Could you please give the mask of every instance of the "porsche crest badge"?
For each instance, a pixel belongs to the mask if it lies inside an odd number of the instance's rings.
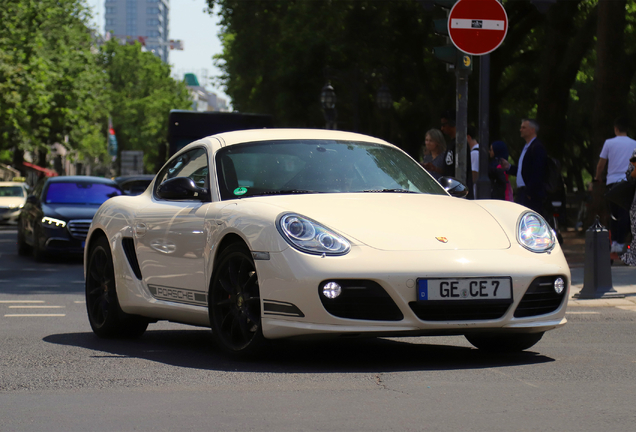
[[[439,242],[446,243],[448,242],[448,239],[445,237],[435,237]]]

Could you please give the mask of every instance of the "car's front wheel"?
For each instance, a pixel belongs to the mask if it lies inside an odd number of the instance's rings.
[[[544,332],[537,333],[489,334],[469,334],[465,335],[466,339],[477,348],[481,350],[493,352],[516,352],[525,350],[530,348],[540,341]]]
[[[114,268],[110,247],[106,238],[101,236],[91,247],[88,257],[88,264],[86,274],[86,303],[89,322],[94,333],[98,336],[104,338],[138,338],[147,330],[148,322],[144,318],[124,313],[121,309],[116,292]]]
[[[208,298],[210,321],[214,337],[219,347],[228,353],[235,355],[251,355],[256,353],[264,343],[261,324],[261,306],[258,279],[253,259],[249,250],[244,244],[235,243],[222,251],[215,269],[211,284]]]

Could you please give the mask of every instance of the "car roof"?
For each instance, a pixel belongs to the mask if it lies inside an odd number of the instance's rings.
[[[56,183],[87,182],[108,184],[113,185],[118,185],[114,180],[108,178],[93,176],[57,176],[48,178],[48,183]]]
[[[26,187],[26,183],[22,182],[0,182],[0,186],[21,186]]]
[[[222,146],[226,146],[249,142],[276,140],[295,140],[299,139],[308,140],[314,139],[319,140],[333,140],[358,141],[375,143],[393,146],[393,145],[381,139],[366,135],[357,133],[322,129],[316,129],[271,128],[267,129],[254,129],[226,132],[206,137],[209,139],[215,138],[219,140]]]

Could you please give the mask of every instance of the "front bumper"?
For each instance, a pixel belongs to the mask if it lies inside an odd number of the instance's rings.
[[[0,223],[5,224],[16,224],[21,212],[21,209],[0,208]]]
[[[280,253],[270,253],[270,260],[257,260],[256,264],[263,306],[263,334],[268,338],[351,335],[383,336],[464,334],[474,332],[518,332],[529,333],[546,331],[566,324],[565,313],[570,284],[570,270],[559,246],[549,254],[535,254],[517,245],[505,250],[448,250],[444,251],[394,252],[382,251],[364,246],[355,246],[348,255],[337,257],[324,257],[307,255],[290,248]],[[482,319],[426,319],[418,310],[416,280],[420,278],[457,278],[462,277],[511,277],[513,298],[498,317]],[[320,283],[332,279],[346,280],[350,279],[371,281],[381,287],[401,313],[401,319],[384,320],[351,319],[335,316],[328,312],[321,301],[319,290]],[[547,276],[561,276],[567,284],[561,299],[550,312],[532,316],[515,315],[528,289],[535,279]],[[452,310],[454,304],[445,304]]]

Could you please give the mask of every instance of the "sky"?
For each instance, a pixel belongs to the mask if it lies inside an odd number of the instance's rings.
[[[220,88],[213,86],[212,78],[221,74],[220,70],[213,65],[212,55],[221,53],[222,49],[220,41],[217,35],[219,29],[217,16],[206,13],[207,4],[206,0],[169,0],[170,10],[169,39],[183,40],[184,51],[171,50],[169,54],[169,61],[172,66],[173,76],[181,80],[184,73],[195,73],[201,85],[231,103],[228,97]],[[103,35],[104,29],[104,6],[105,0],[85,0],[93,10],[93,23]],[[210,78],[206,80],[206,75]]]

